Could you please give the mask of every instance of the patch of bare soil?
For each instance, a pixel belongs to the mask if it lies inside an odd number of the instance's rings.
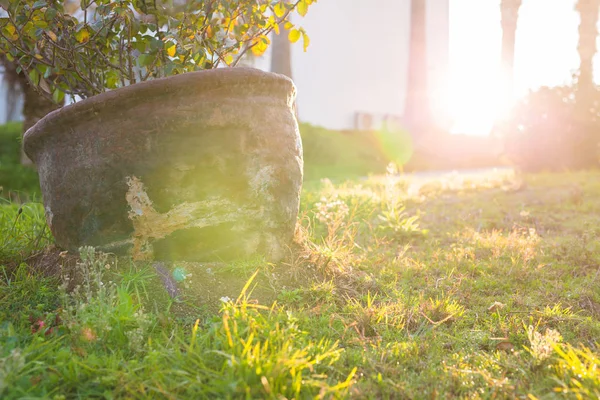
[[[33,255],[25,260],[25,261],[33,271],[47,277],[59,277],[68,270],[74,269],[75,266],[80,259],[78,255],[68,253],[53,245],[48,247],[41,252]]]

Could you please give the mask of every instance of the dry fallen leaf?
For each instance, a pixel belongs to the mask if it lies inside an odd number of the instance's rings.
[[[497,311],[500,309],[504,308],[506,305],[502,303],[495,301],[488,309],[488,311],[492,313]]]
[[[508,352],[512,352],[514,350],[514,346],[511,342],[507,341],[502,341],[504,342],[501,342],[496,345],[496,349],[502,351]]]

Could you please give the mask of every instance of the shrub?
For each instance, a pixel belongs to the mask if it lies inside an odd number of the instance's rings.
[[[287,17],[294,11],[304,16],[313,0],[299,0],[291,2],[274,0],[189,0],[183,1],[81,0],[77,9],[72,2],[39,0],[9,1],[0,1],[6,12],[0,21],[0,55],[18,66],[17,72],[24,72],[30,84],[49,100],[60,104],[65,95],[89,97],[105,91],[147,80],[226,65],[235,66],[247,52],[262,55],[270,43],[268,35],[273,30],[278,32],[281,23],[289,30],[289,38],[293,43],[303,37],[305,48],[309,42],[304,29],[294,27]]]
[[[386,167],[389,162],[386,156],[381,150],[374,132],[348,131],[341,132],[334,131],[304,123],[300,127],[304,151],[304,165],[305,181],[317,180],[326,177],[332,179],[348,179],[361,177],[376,173],[380,174],[385,173]]]
[[[0,166],[12,165],[13,164],[18,164],[20,159],[20,140],[22,127],[21,123],[12,122],[4,125],[0,125]]]
[[[575,89],[572,85],[552,88],[544,87],[530,94],[516,106],[507,124],[506,151],[509,158],[524,171],[579,169],[596,166],[598,162],[598,137],[600,125],[598,105],[600,104],[600,91],[594,90],[591,96],[583,100],[587,105],[575,97]]]
[[[21,134],[22,124],[14,122],[4,125],[0,125],[0,197],[10,197],[17,200],[24,200],[31,196],[39,196],[40,191],[37,172],[33,168],[22,166],[20,163]]]

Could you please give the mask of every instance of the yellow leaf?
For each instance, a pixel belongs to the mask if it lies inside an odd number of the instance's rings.
[[[257,38],[253,41],[253,45],[251,49],[252,53],[256,56],[260,56],[264,54],[268,47],[269,42],[270,43],[269,39],[265,36],[260,36],[262,37]]]
[[[304,0],[300,2],[299,2],[297,6],[297,10],[300,15],[304,17],[306,14],[308,10],[308,5],[306,1]]]
[[[225,30],[225,33],[229,33],[233,28],[232,18],[224,18],[222,21],[222,29]]]
[[[304,32],[302,32],[303,38],[303,48],[304,52],[306,52],[308,47],[310,44],[310,39],[308,35]]]
[[[292,29],[289,33],[288,38],[290,41],[290,42],[294,43],[298,41],[299,40],[301,35],[300,31],[296,29]]]
[[[55,33],[51,31],[48,31],[47,34],[50,39],[54,42],[57,42],[57,37]]]
[[[12,40],[17,40],[18,38],[18,33],[17,35],[15,26],[9,23],[4,27],[4,30],[10,38]]]
[[[280,18],[284,16],[286,11],[285,7],[283,3],[284,2],[278,2],[274,7],[274,12],[277,17]]]
[[[11,35],[13,35],[16,31],[16,30],[15,26],[10,23],[5,26],[6,31]]]
[[[273,27],[274,32],[278,35],[279,35],[279,25],[275,19],[273,15],[271,15],[268,19],[268,25]]]
[[[75,37],[78,42],[81,43],[87,42],[89,40],[90,36],[89,31],[88,33],[87,29],[81,29],[80,31],[76,32]]]
[[[224,57],[224,60],[227,65],[231,65],[232,64],[234,60],[232,55],[230,54],[229,54]]]
[[[290,21],[286,21],[284,25],[284,29],[287,30],[291,29],[293,26],[293,25]]]
[[[167,47],[166,52],[167,50],[167,54],[171,57],[174,57],[176,52],[176,45],[174,44],[170,45],[172,46]]]

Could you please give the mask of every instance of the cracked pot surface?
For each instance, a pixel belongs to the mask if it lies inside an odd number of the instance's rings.
[[[295,94],[293,83],[285,76],[244,68],[230,68],[190,73],[141,83],[95,96],[48,114],[26,133],[24,143],[26,153],[37,164],[48,223],[58,245],[73,251],[85,244],[119,254],[130,254],[136,259],[207,261],[237,259],[260,253],[272,261],[282,258],[293,235],[298,211],[302,176],[302,147],[297,124],[292,108]]]

